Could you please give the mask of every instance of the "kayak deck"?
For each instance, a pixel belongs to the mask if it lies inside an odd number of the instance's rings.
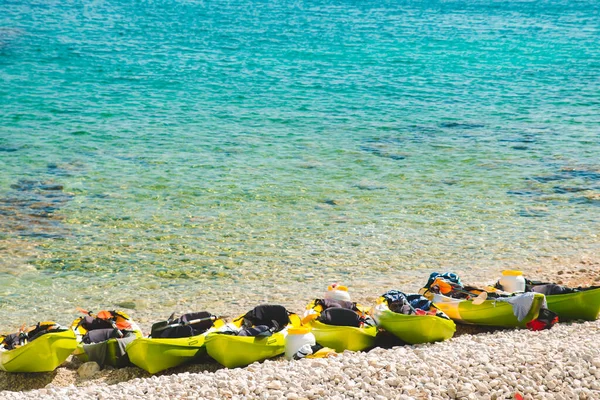
[[[394,312],[390,310],[383,310],[378,313],[377,319],[380,327],[394,335],[406,343],[411,344],[419,344],[446,340],[452,337],[456,330],[456,326],[453,320],[431,315],[407,315]]]
[[[344,350],[361,351],[368,349],[374,346],[377,333],[377,326],[360,327],[328,325],[313,319],[310,323],[312,329],[311,331],[315,337],[316,342],[322,346],[331,348],[338,352],[343,352]]]
[[[489,326],[515,328],[516,327],[525,327],[528,322],[537,318],[539,311],[543,304],[545,296],[542,294],[535,294],[529,311],[523,320],[519,321],[514,314],[512,305],[506,302],[503,302],[492,299],[477,305],[468,300],[451,298],[443,295],[435,294],[433,301],[435,306],[453,320],[457,323]]]
[[[11,350],[0,351],[0,369],[9,372],[48,372],[52,371],[65,361],[70,354],[75,350],[77,343],[75,334],[71,329],[60,332],[53,332],[44,334],[27,344]]]
[[[232,335],[212,332],[208,334],[205,339],[206,350],[208,355],[224,366],[228,368],[244,367],[254,362],[260,361],[277,356],[284,353],[285,349],[285,342],[286,334],[282,332],[278,332],[268,337],[242,336]]]
[[[180,338],[139,338],[128,344],[126,349],[130,361],[135,365],[143,369],[152,374],[190,362],[206,354],[205,341],[205,334],[200,335]]]
[[[546,296],[548,308],[559,315],[559,321],[580,320],[595,321],[600,315],[600,287],[571,293],[550,295]]]

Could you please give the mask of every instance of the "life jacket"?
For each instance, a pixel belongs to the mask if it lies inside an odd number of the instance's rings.
[[[442,294],[446,296],[458,299],[469,299],[481,294],[484,290],[471,286],[463,285],[459,277],[453,273],[448,273],[440,274],[435,272],[430,275],[428,282],[419,292],[419,294],[424,295],[431,300],[433,298],[433,294]],[[497,293],[487,293],[486,297],[498,297]]]
[[[155,338],[176,338],[196,336],[202,334],[212,327],[218,318],[214,315],[206,311],[199,312],[184,314],[178,318],[173,318],[174,314],[166,321],[159,322],[152,325],[150,337]]]
[[[129,316],[121,311],[109,311],[103,310],[94,315],[90,311],[87,315],[77,319],[73,322],[72,327],[74,331],[82,335],[82,342],[85,344],[97,343],[105,341],[112,338],[121,338],[135,329]]]
[[[450,283],[453,283],[457,285],[462,286],[462,283],[460,279],[457,274],[451,272],[447,272],[443,273],[434,272],[432,273],[431,273],[425,286],[423,286],[427,289],[430,289],[432,285],[437,278],[441,278]]]
[[[530,329],[534,331],[549,329],[555,324],[559,321],[558,315],[546,308],[541,308],[537,318],[527,323],[526,326]]]
[[[11,350],[28,343],[45,334],[53,332],[59,332],[67,329],[52,321],[46,321],[44,322],[39,322],[35,325],[27,328],[24,327],[16,333],[12,333],[4,336],[0,336],[0,346],[4,347],[7,350]]]
[[[432,302],[423,296],[418,294],[412,294],[408,295],[398,290],[390,290],[381,296],[386,303],[391,311],[404,314],[411,314],[411,307],[415,309],[420,309],[424,311],[428,311],[433,307]]]
[[[240,336],[267,336],[271,334],[282,330],[291,323],[299,326],[299,317],[295,314],[289,311],[284,307],[280,305],[275,305],[266,304],[257,306],[243,315],[234,320],[233,323],[242,329],[236,333]]]
[[[380,299],[380,303],[385,302],[389,310],[397,313],[409,315],[426,315],[424,314],[434,315],[448,319],[446,315],[435,307],[431,301],[422,295],[418,294],[406,294],[397,290],[390,290],[382,295]]]

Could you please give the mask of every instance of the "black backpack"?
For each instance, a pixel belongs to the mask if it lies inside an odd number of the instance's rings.
[[[314,307],[321,306],[323,310],[334,307],[347,309],[355,311],[359,311],[357,306],[355,302],[346,301],[342,300],[326,299],[316,299],[314,302]]]
[[[273,332],[280,331],[291,322],[289,317],[291,313],[284,307],[279,305],[270,305],[266,304],[264,305],[259,305],[245,314],[242,318],[242,328],[250,328],[256,326],[265,325]]]
[[[317,320],[325,324],[337,326],[343,326],[360,327],[364,323],[364,319],[358,314],[354,311],[350,309],[339,307],[331,307],[322,311]]]
[[[212,327],[217,317],[206,311],[197,312],[184,314],[180,317],[174,319],[172,314],[167,321],[164,321],[153,324],[151,330],[151,338],[178,338],[196,336],[202,334]]]

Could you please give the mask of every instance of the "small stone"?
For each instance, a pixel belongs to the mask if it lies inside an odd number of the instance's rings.
[[[101,368],[100,367],[96,362],[90,361],[92,362],[87,362],[83,364],[78,368],[77,372],[79,376],[83,379],[87,379],[92,377],[94,375],[99,372]]]
[[[272,381],[267,384],[267,388],[275,390],[280,390],[282,389],[282,385],[280,381],[276,380]]]
[[[385,380],[385,382],[388,386],[395,387],[399,386],[400,384],[400,379],[396,378],[389,378]]]

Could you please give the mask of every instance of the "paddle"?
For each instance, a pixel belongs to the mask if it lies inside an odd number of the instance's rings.
[[[484,303],[487,300],[488,294],[487,292],[483,291],[478,295],[474,297],[473,298],[474,294],[470,292],[463,290],[454,288],[453,291],[459,292],[465,294],[469,296],[466,300],[471,300],[472,298],[472,303],[475,305],[480,305]]]
[[[26,329],[26,324],[23,324],[20,328],[18,332],[18,340],[19,346],[24,345],[26,345],[28,342],[28,335]]]
[[[468,299],[473,299],[473,305],[477,306],[483,304],[487,299],[487,291],[481,291],[477,296],[473,297],[474,294],[465,290],[460,289],[455,286],[449,284],[444,281],[444,285],[431,285],[431,289],[423,288],[419,291],[419,294],[424,295],[429,291],[436,293],[435,287],[437,287],[437,293],[445,294],[452,292],[457,292],[465,294],[469,296]]]
[[[414,314],[418,316],[422,316],[427,314],[427,312],[421,309],[415,309],[410,303],[410,301],[406,300],[406,303]]]
[[[169,324],[169,321],[164,321],[153,324],[152,328],[152,332],[159,332],[167,329],[191,325],[201,322],[210,320],[214,321],[219,318],[215,316],[211,315],[210,317],[200,318],[185,322],[181,321],[181,322]]]
[[[437,287],[437,291],[443,294],[449,293],[453,291],[469,295],[468,299],[473,299],[472,302],[475,305],[480,305],[484,303],[488,297],[488,293],[485,291],[481,291],[481,293],[474,298],[473,297],[474,294],[468,291],[463,290],[451,283],[438,278],[434,282],[431,287],[432,289]]]
[[[482,291],[479,295],[472,300],[472,303],[475,305],[480,305],[484,303],[487,299],[488,295],[488,293],[484,291]]]

